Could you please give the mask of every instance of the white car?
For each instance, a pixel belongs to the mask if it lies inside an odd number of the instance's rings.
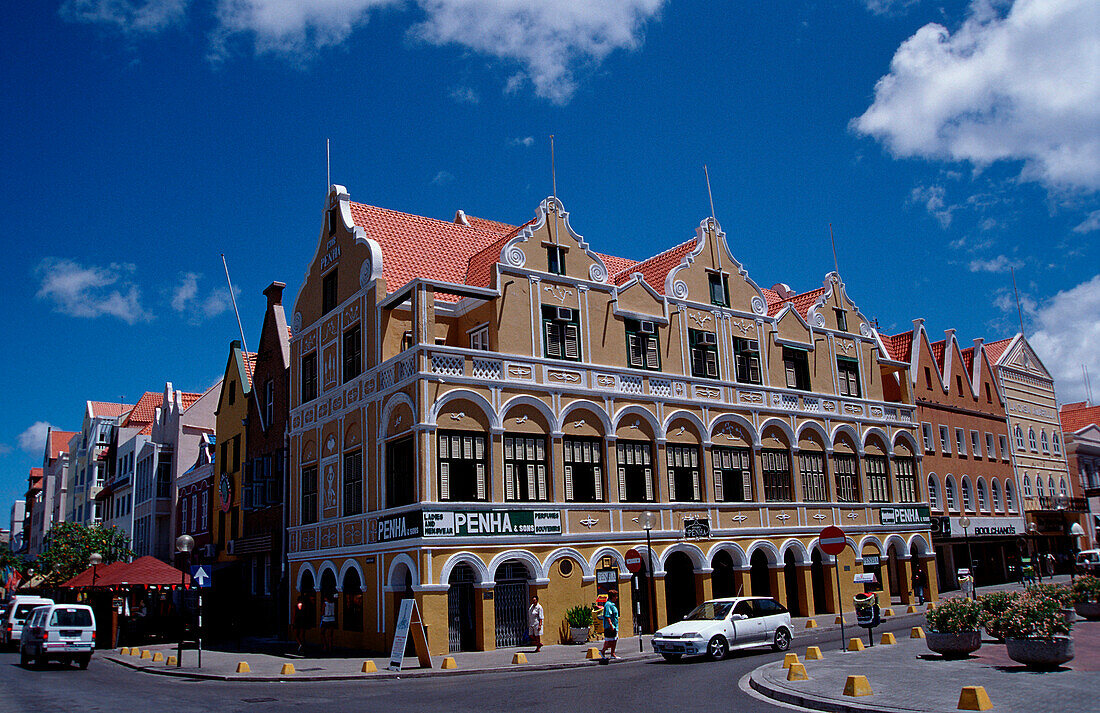
[[[706,655],[715,661],[724,658],[730,650],[769,645],[777,651],[784,651],[789,648],[792,638],[791,615],[785,608],[773,599],[765,597],[736,597],[710,600],[698,606],[681,621],[662,628],[652,636],[653,651],[662,655],[666,660],[675,661],[686,655]]]
[[[96,641],[96,626],[94,614],[90,606],[81,604],[52,604],[36,607],[24,625],[19,648],[21,665],[27,666],[33,661],[37,667],[43,667],[51,658],[67,664],[75,660],[81,669],[87,669],[93,654]]]
[[[1076,561],[1078,574],[1091,574],[1095,575],[1100,574],[1100,550],[1096,549],[1085,550],[1078,553]]]
[[[52,599],[28,595],[15,595],[10,601],[0,617],[0,645],[18,647],[23,626],[35,608],[45,605],[54,604]]]

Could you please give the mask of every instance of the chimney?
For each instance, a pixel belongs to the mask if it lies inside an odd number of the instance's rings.
[[[463,210],[459,209],[456,212],[453,222],[457,224],[463,225],[469,227],[469,222]]]
[[[773,285],[770,289],[777,293],[781,299],[788,299],[794,296],[795,294],[788,284],[779,282]]]
[[[282,293],[286,285],[285,283],[274,281],[262,292],[267,298],[267,307],[270,308],[274,306],[281,306],[282,302]]]

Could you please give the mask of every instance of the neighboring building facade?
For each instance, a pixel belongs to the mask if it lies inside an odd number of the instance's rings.
[[[1027,520],[1029,549],[1038,554],[1052,553],[1065,568],[1073,545],[1068,531],[1075,521],[1086,527],[1088,505],[1079,487],[1069,476],[1064,450],[1053,378],[1022,334],[991,343],[985,346],[1005,400],[1014,470]]]
[[[1090,406],[1087,401],[1062,405],[1060,414],[1068,468],[1071,479],[1077,483],[1080,490],[1088,501],[1090,522],[1082,526],[1087,536],[1079,544],[1081,549],[1095,548],[1100,541],[1100,406]]]
[[[42,544],[41,534],[45,512],[44,501],[44,494],[43,469],[39,467],[30,468],[28,476],[28,489],[25,494],[26,509],[24,519],[23,538],[28,556],[34,557],[40,552]]]
[[[134,406],[132,404],[92,401],[86,401],[82,431],[77,435],[75,447],[70,441],[71,472],[68,488],[68,499],[66,520],[85,525],[101,524],[105,513],[102,501],[97,501],[96,496],[113,474],[116,428]]]
[[[915,320],[911,331],[884,339],[895,356],[908,362],[912,388],[917,403],[924,472],[934,524],[932,534],[937,555],[938,577],[942,590],[958,588],[958,570],[969,569],[979,586],[1016,580],[1019,576],[1020,554],[1016,543],[1026,530],[1011,459],[1004,401],[981,340],[962,350],[953,330],[948,330],[946,338],[932,343],[921,320]]]
[[[529,591],[539,592],[553,633],[570,605],[593,602],[608,585],[622,589],[623,631],[649,630],[676,619],[705,597],[745,593],[773,595],[797,614],[833,612],[857,590],[851,575],[867,571],[902,603],[910,601],[911,560],[931,558],[930,529],[906,362],[891,358],[834,273],[820,289],[797,295],[759,288],[734,259],[715,220],[703,220],[695,238],[640,263],[597,253],[575,232],[556,198],[543,201],[534,220],[517,227],[457,214],[453,224],[354,203],[342,187],[331,188],[318,248],[295,304],[291,345],[289,552],[294,589],[339,592],[337,643],[379,650],[389,645],[399,600],[414,596],[429,627],[432,653],[513,645],[523,637]],[[817,533],[831,523],[845,528],[852,546],[841,555],[842,591],[836,592],[833,561],[816,546]],[[623,557],[633,547],[654,563],[632,577]],[[645,511],[657,513],[651,554],[642,525]],[[935,566],[927,567],[931,593],[937,592]]]
[[[19,553],[26,553],[26,544],[24,532],[26,515],[26,503],[25,499],[18,499],[13,502],[10,512],[9,547],[12,552]]]
[[[74,432],[56,430],[51,427],[47,432],[43,456],[43,504],[41,526],[32,533],[32,556],[36,556],[42,552],[45,546],[46,535],[54,524],[62,522],[66,509],[67,484],[66,475],[69,465],[69,441],[78,434]]]
[[[131,411],[121,422],[116,432],[114,453],[115,463],[111,477],[97,495],[97,500],[101,501],[105,524],[120,530],[130,539],[133,547],[134,513],[134,477],[137,455],[150,440],[152,424],[161,398],[159,392],[145,392]],[[147,547],[143,545],[141,549],[145,551]]]
[[[247,400],[248,411],[245,444],[243,495],[243,535],[235,542],[234,554],[241,559],[247,597],[239,600],[248,604],[240,613],[245,630],[259,635],[286,632],[287,593],[284,563],[284,501],[288,429],[289,332],[282,302],[284,283],[274,281],[264,291],[267,305],[255,359],[254,388]]]
[[[215,495],[214,476],[215,439],[213,434],[206,434],[200,439],[195,460],[192,465],[180,478],[177,483],[178,499],[175,538],[186,533],[195,540],[192,556],[192,564],[208,563],[213,549],[211,535],[211,504]]]

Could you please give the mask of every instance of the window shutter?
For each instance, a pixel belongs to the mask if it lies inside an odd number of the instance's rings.
[[[667,474],[669,493],[669,501],[676,501],[676,478],[675,473],[672,467],[668,467]],[[647,498],[649,497],[647,491]],[[670,458],[671,460],[671,453]]]
[[[441,500],[450,500],[449,468],[449,463],[441,462],[440,465],[440,496]]]
[[[674,453],[677,449],[672,446],[668,446],[666,449],[667,466],[670,468],[674,466]]]
[[[475,458],[478,460],[482,460],[484,457],[484,451],[485,441],[483,437],[475,437],[474,441],[475,443]]]
[[[468,460],[473,458],[473,438],[467,436],[462,439],[462,458]]]
[[[513,458],[513,438],[504,438],[504,457],[509,460]]]
[[[564,468],[564,477],[565,497],[567,501],[571,501],[573,498],[573,467],[567,464]]]
[[[505,496],[506,500],[515,500],[515,480],[513,463],[505,463]]]
[[[658,369],[659,365],[658,340],[655,337],[651,337],[645,340],[646,352],[646,367],[649,369]]]
[[[722,471],[718,469],[715,469],[711,472],[713,473],[715,497],[716,501],[724,501],[724,485],[723,480],[724,480]]]
[[[626,501],[626,469],[623,467],[618,467],[618,473],[620,500],[624,502]]]
[[[638,337],[634,334],[627,334],[628,358],[628,365],[634,367],[641,367],[643,363]]]
[[[594,484],[594,490],[595,498],[598,502],[603,500],[602,485],[602,476],[601,469],[598,465],[593,468]]]
[[[532,464],[528,464],[526,469],[527,485],[527,499],[532,500],[537,499],[536,481],[535,472],[535,466]]]
[[[486,500],[486,482],[485,465],[482,463],[477,463],[476,468],[477,490],[477,496],[478,500]]]
[[[562,358],[561,342],[562,336],[560,325],[550,321],[545,321],[545,328],[546,331],[545,340],[546,353],[548,357],[557,358]]]
[[[693,494],[693,499],[697,501],[701,500],[701,489],[700,474],[698,470],[692,470]]]
[[[578,329],[577,325],[571,324],[566,324],[564,330],[564,335],[565,357],[568,359],[579,359],[579,342]]]
[[[645,475],[646,497],[648,501],[654,501],[654,494],[653,471],[651,468],[645,468]]]
[[[706,364],[706,376],[714,378],[718,377],[717,353],[713,351],[707,350],[705,354]]]
[[[538,499],[544,501],[548,499],[545,466],[541,465],[537,465],[537,477]]]
[[[439,440],[439,459],[449,459],[449,438],[446,436],[440,436],[438,440]]]
[[[760,383],[761,378],[760,371],[760,358],[756,353],[749,356],[749,365],[750,379],[755,383]]]

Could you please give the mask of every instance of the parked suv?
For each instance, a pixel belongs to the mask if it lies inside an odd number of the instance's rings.
[[[703,603],[691,612],[681,621],[658,630],[652,637],[653,651],[674,662],[685,655],[706,655],[715,660],[723,659],[730,650],[770,644],[777,652],[789,649],[792,637],[791,617],[788,611],[774,599],[763,597],[737,597],[710,600]]]
[[[54,604],[52,599],[29,595],[16,595],[11,598],[0,619],[0,644],[6,647],[11,646],[17,647],[25,621],[30,617],[32,611],[39,606]]]
[[[1079,552],[1077,556],[1077,570],[1079,573],[1096,575],[1100,574],[1100,549],[1092,549]]]
[[[35,608],[24,626],[20,643],[20,663],[25,666],[33,660],[36,666],[41,667],[51,658],[68,664],[75,660],[82,669],[87,669],[95,646],[95,618],[90,606],[78,604],[51,604]]]

